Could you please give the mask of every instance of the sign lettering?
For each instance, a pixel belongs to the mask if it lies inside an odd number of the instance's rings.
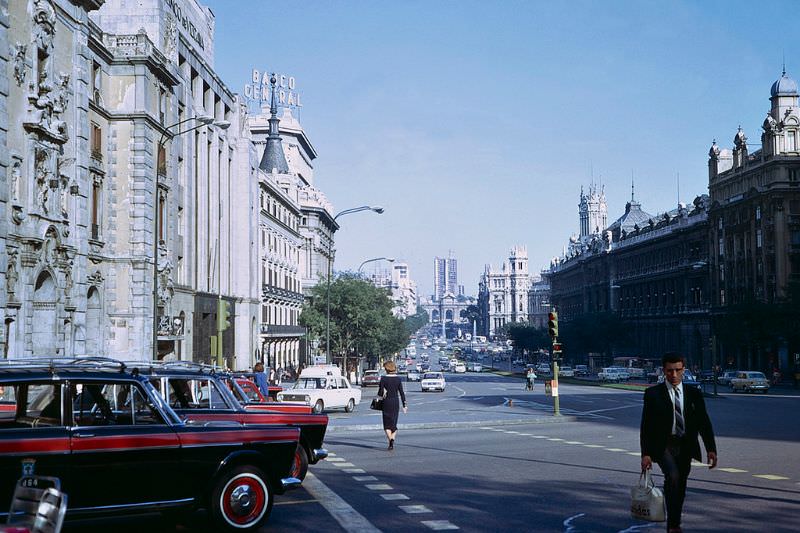
[[[301,97],[300,93],[296,91],[296,81],[294,77],[281,74],[276,74],[276,102],[278,106],[285,107],[293,107],[298,108],[302,107]],[[270,72],[253,69],[251,77],[251,83],[246,84],[244,88],[244,94],[246,98],[260,102],[270,102],[271,95]]]

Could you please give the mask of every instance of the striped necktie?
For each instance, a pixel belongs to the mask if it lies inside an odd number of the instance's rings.
[[[682,437],[685,433],[685,424],[681,406],[680,390],[677,386],[673,388],[674,396],[675,424],[675,435],[678,437]]]

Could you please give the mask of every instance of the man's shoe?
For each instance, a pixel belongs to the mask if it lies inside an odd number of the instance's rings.
[[[389,450],[393,450],[394,448],[394,439],[390,439],[388,447]]]

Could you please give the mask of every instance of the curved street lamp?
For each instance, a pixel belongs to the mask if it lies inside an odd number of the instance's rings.
[[[330,291],[332,264],[334,256],[333,249],[328,263],[327,274],[326,301],[326,362],[332,363],[330,348]],[[341,216],[363,211],[371,211],[381,215],[384,211],[383,206],[373,206],[365,205],[362,206],[346,209],[336,214],[333,218],[334,222]]]
[[[363,261],[359,267],[358,268],[357,272],[361,275],[362,268],[367,264],[373,262],[384,260],[391,263],[395,262],[396,258],[386,257],[376,257],[378,258],[374,258]]]
[[[162,162],[166,167],[166,153],[163,163],[160,159],[161,150],[167,137],[171,139],[202,127],[212,125],[224,130],[230,126],[230,122],[223,120],[215,121],[213,117],[208,115],[199,115],[181,120],[164,128],[159,139],[156,149],[156,164],[154,182],[153,215],[154,224],[153,231],[153,285],[153,360],[158,360],[158,332],[159,328],[158,319],[158,264],[160,211],[159,190],[159,174]],[[174,132],[170,130],[191,121],[196,121],[195,126]]]

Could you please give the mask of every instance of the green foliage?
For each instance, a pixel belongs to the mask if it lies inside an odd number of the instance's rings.
[[[378,288],[353,273],[343,273],[335,276],[330,282],[330,346],[333,357],[352,357],[357,355],[368,354],[375,357],[397,352],[407,344],[408,336],[402,320],[393,316],[391,311],[393,303],[385,289]],[[320,339],[320,347],[326,346],[328,283],[320,282],[312,289],[310,302],[305,303],[300,316],[300,323],[309,328],[311,337]]]
[[[420,329],[430,321],[426,310],[418,305],[416,314],[406,318],[403,324],[405,332],[409,336]]]
[[[472,304],[465,309],[461,311],[460,316],[465,319],[469,321],[471,325],[475,322],[480,318],[480,312],[477,306]]]
[[[504,333],[507,338],[513,341],[514,350],[526,350],[530,352],[542,349],[550,348],[551,342],[546,330],[536,328],[528,323],[507,323],[504,329]]]

